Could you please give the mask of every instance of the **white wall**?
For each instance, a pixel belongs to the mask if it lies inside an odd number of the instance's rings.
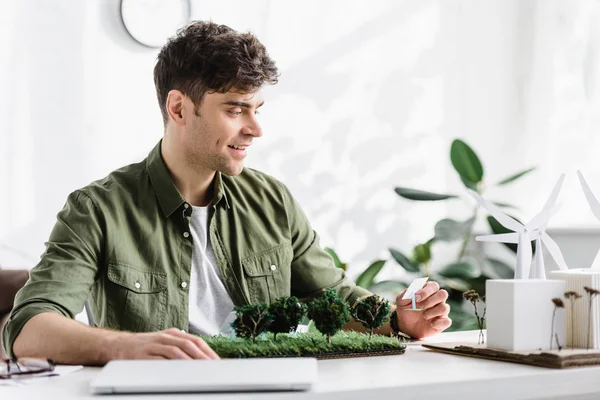
[[[569,1],[470,0],[408,1],[218,1],[194,1],[192,12],[195,19],[212,19],[240,30],[252,30],[262,40],[282,71],[279,85],[266,89],[267,101],[261,115],[265,136],[254,146],[246,164],[278,177],[291,188],[321,235],[323,244],[335,247],[355,272],[393,246],[406,251],[433,235],[433,225],[440,217],[465,215],[470,208],[459,203],[417,204],[400,199],[392,189],[397,185],[440,191],[462,190],[449,162],[449,144],[458,136],[472,144],[486,166],[486,182],[493,183],[511,172],[537,164],[541,169],[510,188],[489,192],[490,196],[522,207],[521,217],[530,217],[543,203],[560,172],[571,172],[562,200],[565,206],[550,225],[556,228],[600,226],[588,210],[571,174],[580,166],[600,195],[600,168],[594,164],[600,149],[597,83],[600,48],[598,4],[591,0]],[[117,167],[143,158],[162,135],[162,126],[151,74],[157,51],[139,46],[125,33],[118,16],[119,1],[24,0],[0,3],[0,169],[0,265],[30,267],[42,252],[52,225],[69,192],[103,176]]]

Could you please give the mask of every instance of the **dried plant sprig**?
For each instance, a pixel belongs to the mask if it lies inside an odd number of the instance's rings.
[[[479,299],[479,294],[474,290],[469,290],[463,293],[464,300],[465,299],[473,303],[473,302],[477,302]]]
[[[582,297],[578,292],[572,291],[568,291],[564,293],[564,297],[568,300],[570,304],[571,314],[571,322],[570,331],[568,332],[570,335],[570,341],[569,341],[572,347],[574,344],[574,333],[575,325],[574,314],[575,316],[574,309],[574,302],[580,298]]]
[[[554,330],[556,312],[558,308],[564,308],[564,304],[561,298],[552,298],[552,301],[554,305],[554,309],[552,319],[551,331],[550,340],[550,350],[552,349],[552,345],[554,337],[555,337]],[[560,345],[558,339],[558,335],[556,335],[556,339],[557,345],[560,351]]]
[[[584,290],[589,294],[592,295],[596,295],[600,294],[600,290],[595,289],[587,286],[584,286]]]
[[[574,291],[569,291],[564,293],[565,298],[569,299],[569,300],[573,298],[576,299],[578,299],[582,297],[580,294]]]
[[[481,301],[485,304],[485,299],[485,295],[481,297],[475,290],[471,289],[463,293],[463,298],[473,304],[475,314],[480,332],[479,333],[478,344],[484,344],[485,342],[483,331],[484,324],[486,313],[486,305],[484,305],[484,308],[482,316],[479,316],[477,305],[477,303]]]
[[[594,299],[600,292],[599,290],[586,286],[584,286],[584,289],[588,295],[589,304],[588,317],[588,329],[587,346],[588,350],[590,348],[591,334],[591,328],[592,308],[592,304]]]
[[[555,307],[560,308],[564,308],[564,304],[562,300],[563,299],[557,298],[553,298],[552,301],[554,303]]]

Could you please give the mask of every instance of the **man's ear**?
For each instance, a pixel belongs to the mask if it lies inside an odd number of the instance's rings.
[[[177,90],[171,90],[168,94],[166,101],[166,110],[169,116],[169,119],[177,125],[181,126],[186,124],[186,116],[185,107],[186,99],[185,95],[181,92]]]

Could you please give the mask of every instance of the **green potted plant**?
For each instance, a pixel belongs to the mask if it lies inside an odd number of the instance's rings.
[[[478,247],[471,246],[475,221],[479,216],[480,207],[473,207],[469,218],[462,220],[443,218],[435,224],[433,236],[413,247],[408,256],[399,249],[390,248],[389,252],[392,259],[407,272],[407,279],[377,281],[377,277],[388,260],[377,260],[370,264],[355,280],[358,285],[378,294],[397,294],[407,287],[412,278],[418,276],[428,276],[449,292],[448,302],[451,306],[450,318],[454,321],[450,330],[477,329],[478,325],[471,314],[462,309],[463,300],[462,293],[472,289],[485,294],[485,281],[490,278],[503,279],[511,279],[514,275],[514,268],[501,260],[482,253]],[[475,151],[462,140],[456,139],[452,143],[450,150],[450,161],[459,178],[465,187],[482,195],[489,186],[485,180],[485,169]],[[460,197],[458,194],[438,193],[400,186],[394,191],[405,200],[424,202],[457,201]],[[431,268],[434,246],[441,242],[459,244],[456,257],[435,270]],[[518,180],[535,170],[535,166],[513,174],[497,182],[493,185],[501,188]],[[486,215],[485,219],[491,231],[496,234],[511,232],[499,224],[492,216]],[[337,266],[346,269],[348,264],[342,262],[333,249],[327,248]],[[509,204],[494,202],[497,206],[505,208],[516,208]],[[516,253],[516,244],[505,244],[509,249]]]

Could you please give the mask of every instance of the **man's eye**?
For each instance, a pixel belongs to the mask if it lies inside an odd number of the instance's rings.
[[[236,110],[230,110],[229,113],[233,115],[238,116],[242,114],[242,111]]]

